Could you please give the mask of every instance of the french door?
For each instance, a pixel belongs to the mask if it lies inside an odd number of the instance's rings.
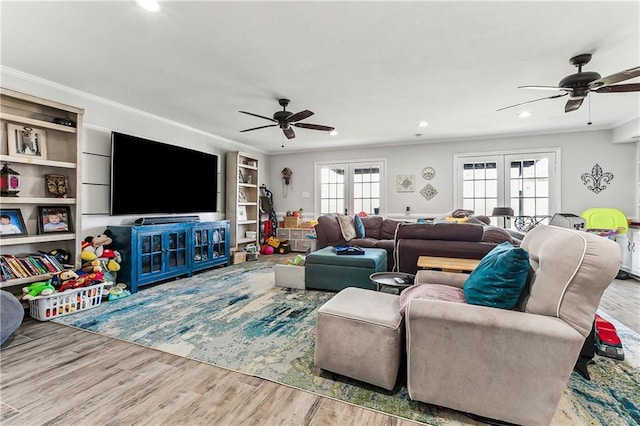
[[[455,198],[460,208],[472,210],[477,214],[491,216],[494,207],[511,207],[517,220],[512,225],[527,226],[547,220],[549,216],[560,209],[560,175],[557,169],[560,153],[558,148],[546,151],[533,151],[493,154],[489,155],[481,154],[455,155],[455,162],[457,189]],[[493,225],[503,225],[495,218],[491,218]]]
[[[316,210],[323,214],[327,213],[356,214],[363,211],[370,215],[381,214],[383,201],[383,179],[384,161],[377,160],[373,161],[360,161],[341,163],[316,163]]]

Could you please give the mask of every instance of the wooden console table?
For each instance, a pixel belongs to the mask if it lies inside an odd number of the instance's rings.
[[[417,266],[424,269],[440,269],[446,272],[469,272],[473,271],[480,261],[476,259],[450,258],[446,257],[420,256],[418,259]]]

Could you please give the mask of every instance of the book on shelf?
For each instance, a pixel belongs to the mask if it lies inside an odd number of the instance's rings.
[[[9,263],[13,267],[17,274],[20,278],[25,278],[30,276],[16,256],[14,255],[8,254],[10,255],[5,255]]]
[[[56,274],[66,269],[73,269],[73,265],[63,265],[53,256],[41,253],[18,257],[18,256],[11,254],[0,255],[0,281],[8,281],[14,279],[33,277],[49,274]]]
[[[40,272],[25,258],[17,258],[16,260],[18,261],[29,276],[40,275]]]
[[[49,272],[50,272],[48,268],[43,264],[42,264],[40,259],[38,257],[34,256],[28,256],[26,259],[38,270],[40,274],[45,274]]]
[[[55,272],[59,272],[59,271],[56,266],[52,263],[48,257],[41,254],[38,256],[43,265],[47,268],[48,271],[53,273]]]
[[[2,277],[2,281],[6,281],[17,278],[12,272],[9,267],[4,258],[0,258],[0,276]]]

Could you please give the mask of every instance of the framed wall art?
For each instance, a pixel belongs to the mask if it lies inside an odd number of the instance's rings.
[[[46,133],[44,130],[28,126],[23,126],[7,123],[8,147],[8,155],[46,159]]]
[[[396,184],[397,188],[397,192],[414,192],[414,187],[415,175],[398,175]]]
[[[70,207],[66,206],[38,206],[38,234],[45,234],[57,232],[73,232]]]
[[[3,207],[0,211],[0,238],[26,236],[28,235],[26,227],[20,209],[4,209]]]
[[[248,202],[248,199],[245,192],[243,188],[238,188],[238,202]]]
[[[247,219],[247,213],[246,206],[239,206],[237,212],[237,219],[240,221],[246,221]]]

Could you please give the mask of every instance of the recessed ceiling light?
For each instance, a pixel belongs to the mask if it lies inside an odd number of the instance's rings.
[[[329,133],[331,136],[336,136],[338,134],[336,130],[334,130]]]
[[[154,0],[136,0],[138,4],[146,10],[154,12],[159,11],[160,7],[158,1]]]
[[[528,117],[532,115],[532,113],[528,111],[523,111],[518,114],[518,117],[523,118]]]
[[[429,125],[428,122],[424,121],[422,121],[418,123],[418,126],[421,127],[427,127]]]

